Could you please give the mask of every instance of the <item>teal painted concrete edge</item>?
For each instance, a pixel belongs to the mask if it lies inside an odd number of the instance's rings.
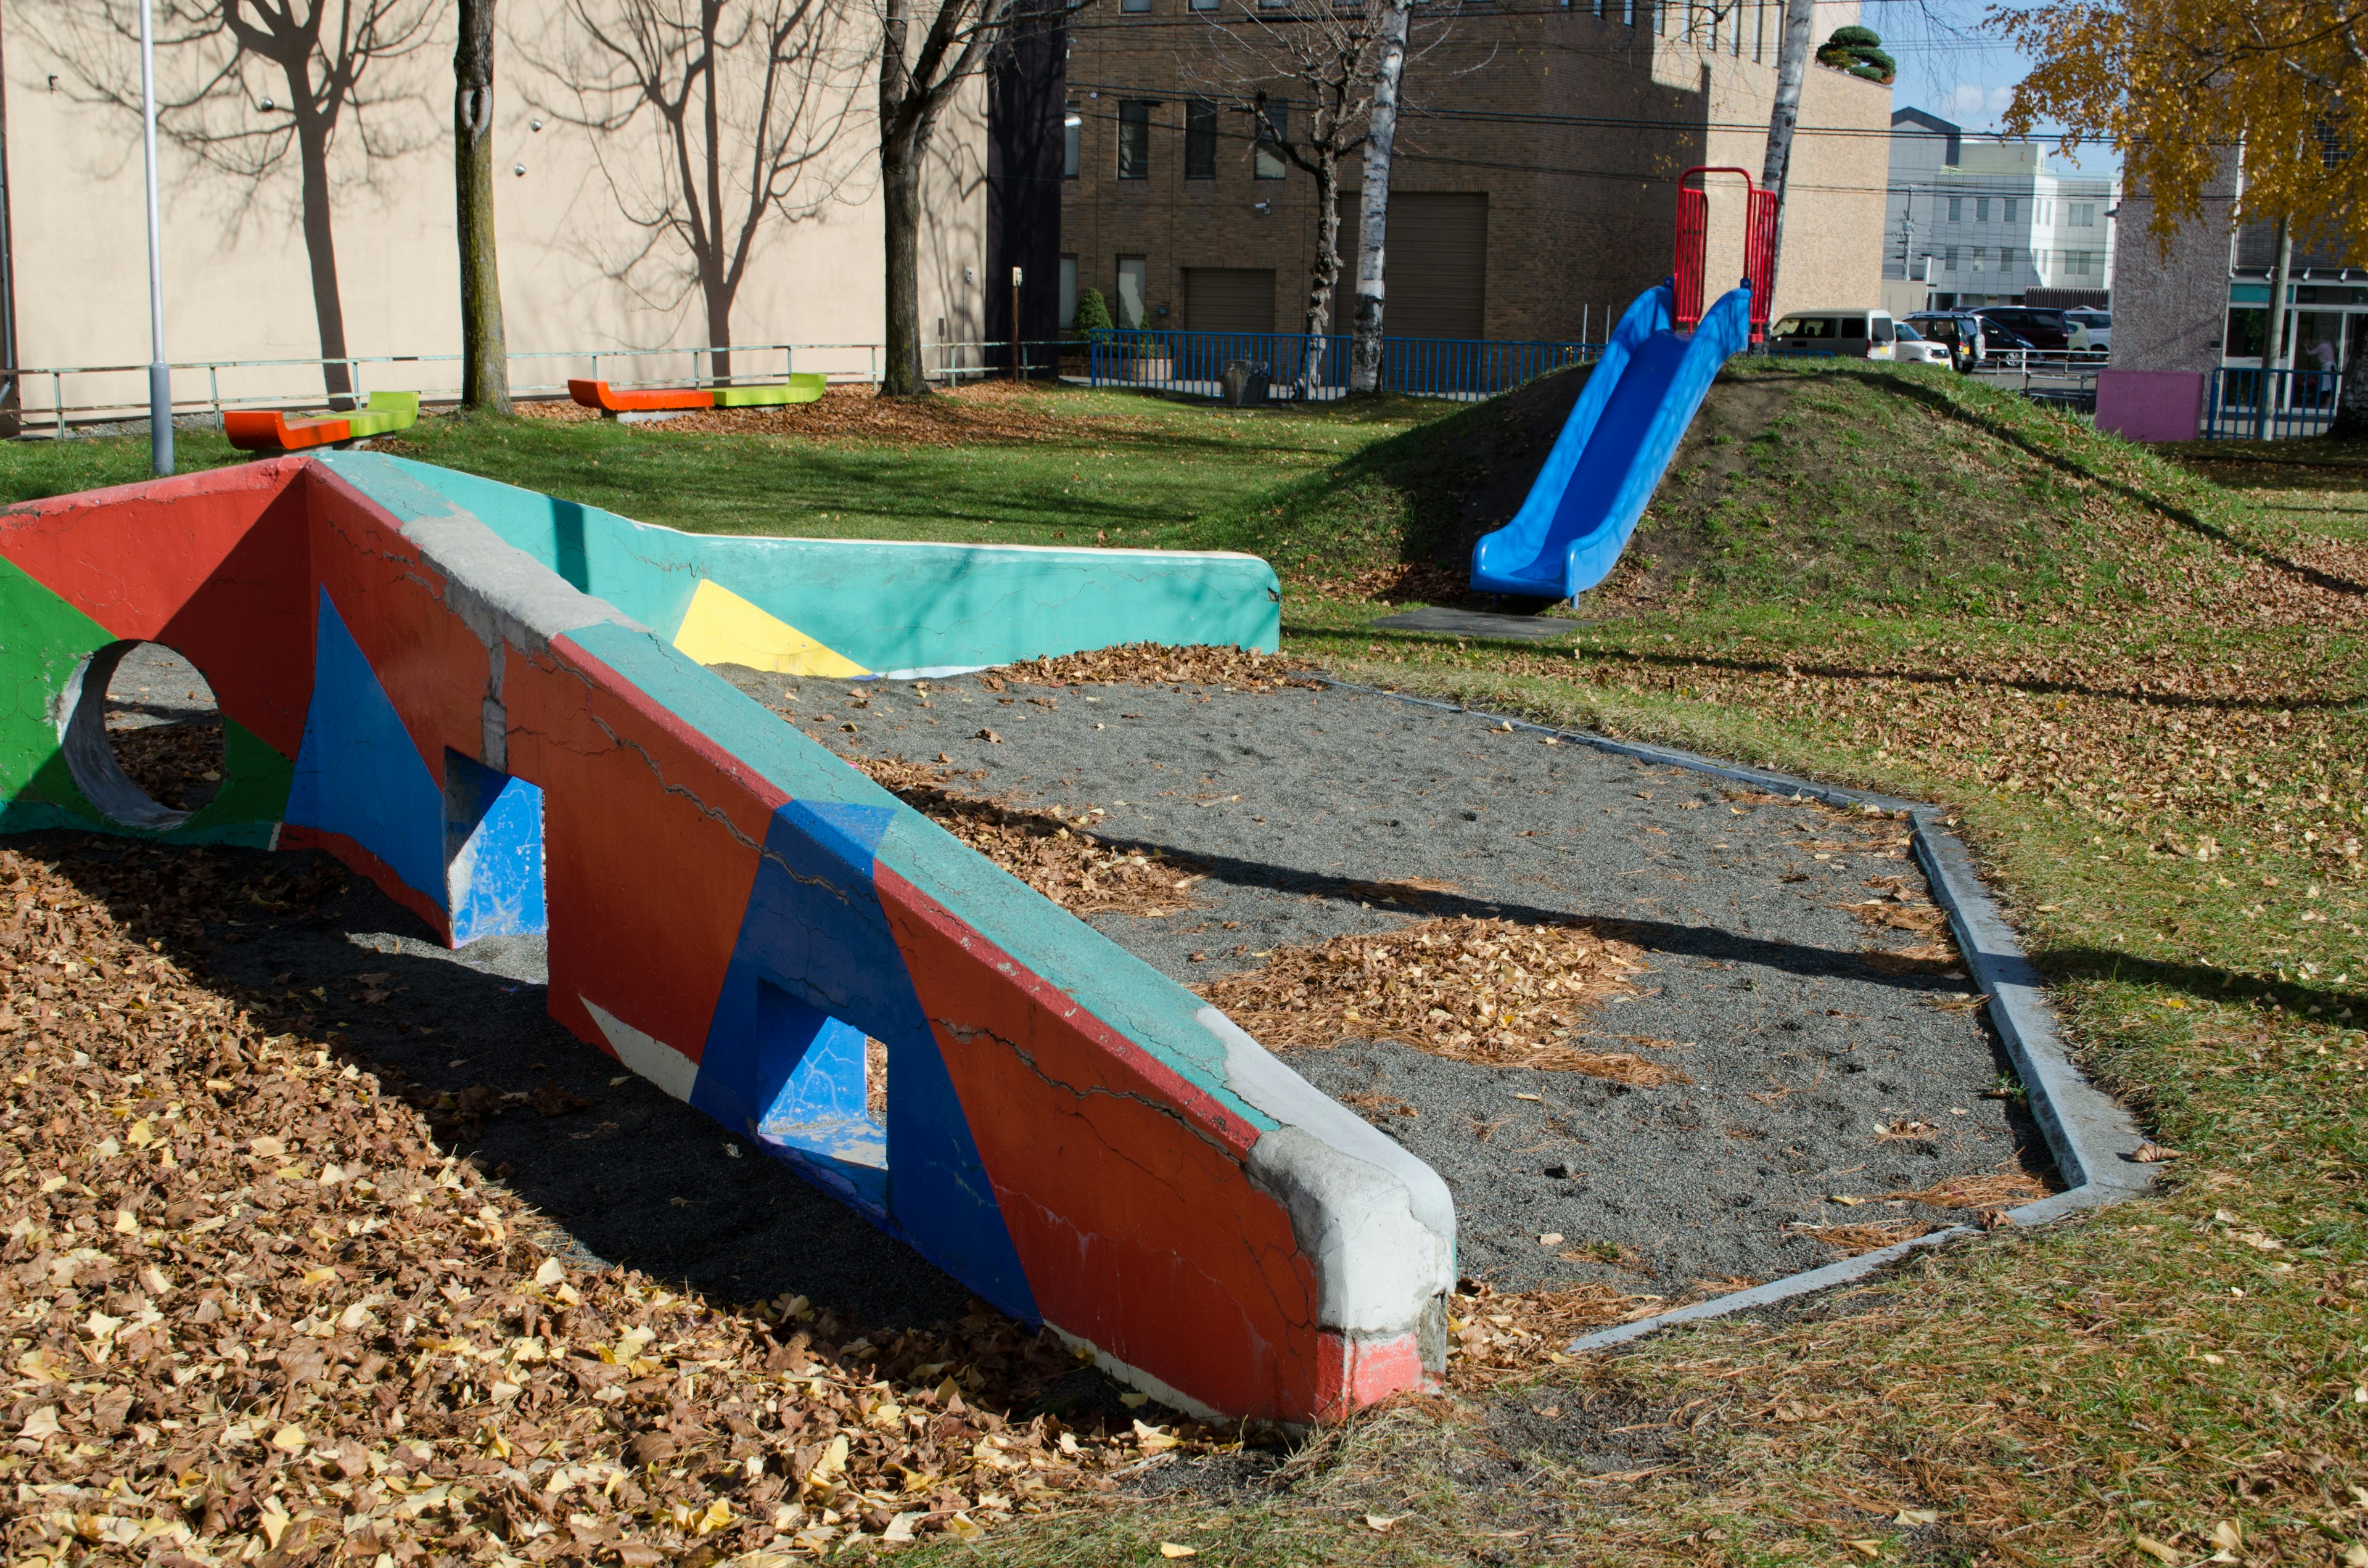
[[[998,868],[726,681],[646,632],[606,622],[566,633],[568,638],[786,795],[800,801],[888,807],[898,813],[875,858],[952,911],[1024,966],[1106,1021],[1229,1111],[1263,1131],[1281,1123],[1247,1103],[1227,1085],[1224,1045],[1198,1018],[1203,1001]]]
[[[258,848],[269,848],[279,824],[275,823],[240,822],[215,825],[154,831],[123,826],[96,813],[86,814],[46,801],[23,799],[0,801],[0,835],[61,830],[98,834],[170,845],[215,845]]]
[[[1241,553],[1076,549],[689,534],[429,464],[374,453],[330,452],[316,459],[402,519],[466,511],[574,585],[670,638],[678,628],[700,580],[710,579],[870,670],[891,671],[995,665],[1133,642],[1231,645],[1270,652],[1279,647],[1280,581],[1266,561]]]

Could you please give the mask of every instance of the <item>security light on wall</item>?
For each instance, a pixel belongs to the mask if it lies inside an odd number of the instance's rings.
[[[1253,204],[1253,210],[1261,215],[1271,215],[1271,203],[1263,199]]]
[[[1064,115],[1064,127],[1076,127],[1082,125],[1082,115],[1073,111]]]

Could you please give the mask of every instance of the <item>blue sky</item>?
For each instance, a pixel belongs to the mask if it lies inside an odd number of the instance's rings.
[[[1989,8],[1988,0],[1861,0],[1863,22],[1880,33],[1900,66],[1893,95],[1896,107],[1920,107],[1973,131],[1998,131],[2014,88],[2030,68],[2028,59],[1989,35],[1980,23]],[[2094,175],[2115,171],[2119,161],[2109,149],[2089,148],[2075,165],[2060,162],[2055,166]]]

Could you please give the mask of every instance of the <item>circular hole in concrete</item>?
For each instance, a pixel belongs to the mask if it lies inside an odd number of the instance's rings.
[[[96,652],[79,668],[68,689],[68,719],[62,737],[67,765],[79,788],[101,812],[122,825],[160,831],[176,826],[215,796],[225,772],[222,720],[211,686],[188,658],[165,644],[125,641]]]

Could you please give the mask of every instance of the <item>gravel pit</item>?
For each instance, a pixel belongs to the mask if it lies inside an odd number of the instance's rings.
[[[2043,1193],[2046,1156],[1908,848],[1907,824],[1734,787],[1385,697],[1331,688],[1231,689],[1211,685],[1029,685],[996,676],[915,683],[828,682],[727,668],[723,673],[832,749],[894,779],[919,764],[938,792],[993,801],[1009,821],[1093,835],[1095,850],[1170,866],[1173,902],[1135,900],[1122,911],[1064,896],[1099,930],[1179,982],[1240,1006],[1269,964],[1434,924],[1579,928],[1641,959],[1643,968],[1581,998],[1537,1066],[1469,1060],[1361,1032],[1355,984],[1322,994],[1339,1017],[1327,1046],[1282,1049],[1290,1065],[1436,1167],[1456,1195],[1462,1273],[1503,1292],[1604,1285],[1648,1301],[1719,1292],[1807,1268]],[[1620,1058],[1649,1069],[1599,1075],[1566,1062]],[[1291,1039],[1327,1033],[1298,1018]]]

